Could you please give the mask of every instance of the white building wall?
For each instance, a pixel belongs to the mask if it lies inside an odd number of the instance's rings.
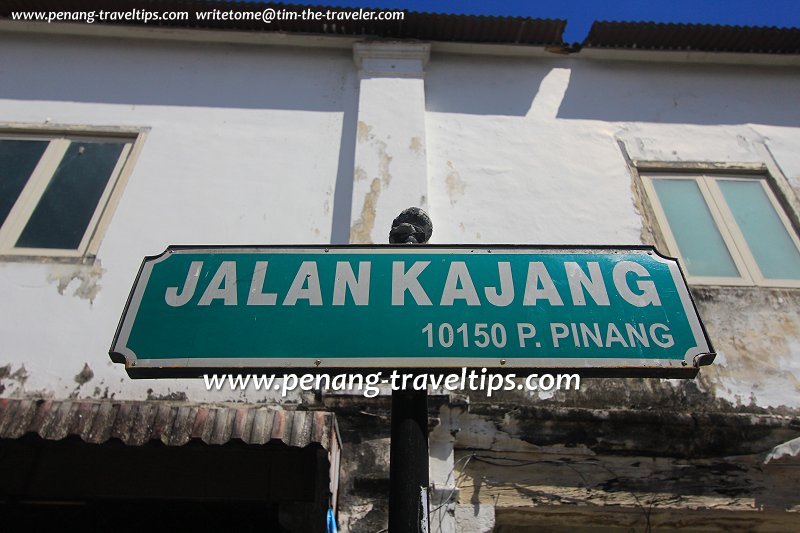
[[[800,107],[793,105],[800,90],[800,77],[791,69],[742,66],[647,64],[616,61],[595,62],[577,58],[542,60],[435,56],[429,64],[426,86],[431,215],[436,226],[435,243],[616,244],[642,244],[645,234],[627,158],[646,161],[776,165],[797,193],[800,182]],[[713,366],[702,369],[698,385],[713,397],[737,405],[800,407],[800,318],[796,291],[751,288],[733,292],[714,288],[698,305],[719,355]]]
[[[186,397],[193,401],[261,400],[263,393],[206,393],[199,380],[129,380],[122,367],[108,360],[107,350],[142,256],[160,253],[169,244],[262,244],[346,242],[361,210],[358,165],[359,76],[350,50],[56,37],[2,33],[3,64],[0,68],[0,123],[146,127],[147,138],[93,266],[8,261],[0,263],[0,367],[8,366],[3,395],[154,397]],[[800,108],[793,104],[800,93],[800,77],[790,68],[639,63],[568,58],[500,58],[433,53],[424,73],[424,134],[415,150],[406,139],[396,153],[427,157],[427,187],[414,186],[414,198],[426,188],[436,243],[641,244],[644,227],[621,144],[633,160],[763,163],[766,146],[791,184],[800,185]],[[755,290],[699,304],[721,356],[715,365],[701,372],[700,385],[720,398],[763,406],[799,407],[800,326],[797,300],[792,291]],[[752,353],[730,340],[731,307],[738,299],[761,306],[743,324],[749,339],[775,338]],[[373,101],[370,116],[384,124],[368,124],[388,140],[392,133],[391,113],[382,113]],[[768,351],[769,364],[789,372],[767,372],[741,360],[760,356]],[[392,220],[396,206],[376,204],[375,221]],[[367,233],[374,242],[383,242],[389,229],[376,226]],[[82,386],[76,379],[87,363],[94,376]],[[391,154],[393,169],[403,169],[399,155]],[[365,159],[376,172],[381,161]],[[393,174],[392,187],[405,178]]]
[[[335,228],[334,208],[337,181],[345,168],[351,183],[354,134],[345,133],[342,125],[353,118],[357,104],[357,79],[350,51],[309,51],[248,46],[1,35],[4,60],[0,69],[0,123],[143,127],[149,132],[93,266],[6,261],[0,262],[0,367],[8,365],[17,379],[4,379],[7,394],[38,394],[57,397],[114,395],[121,398],[173,395],[199,401],[233,399],[241,395],[206,393],[199,380],[129,380],[122,366],[111,363],[107,353],[130,288],[143,257],[160,253],[169,244],[329,243],[333,234],[348,235],[349,212]],[[87,363],[95,376],[81,387],[75,378]]]

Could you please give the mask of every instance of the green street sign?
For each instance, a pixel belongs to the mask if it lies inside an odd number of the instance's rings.
[[[320,372],[345,369],[448,369],[466,367],[505,369],[568,369],[588,375],[624,375],[694,377],[699,366],[712,362],[714,355],[677,262],[648,247],[424,246],[344,246],[174,247],[143,261],[110,350],[112,361],[125,364],[131,377],[190,376],[212,371],[298,370]]]

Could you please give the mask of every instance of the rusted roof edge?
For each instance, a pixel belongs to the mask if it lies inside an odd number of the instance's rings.
[[[246,404],[224,405],[211,405],[186,402],[95,400],[43,400],[0,398],[0,438],[15,439],[28,434],[36,434],[47,440],[60,440],[69,436],[79,436],[84,442],[99,444],[115,438],[130,446],[139,446],[155,440],[169,446],[180,446],[194,440],[217,445],[237,440],[250,444],[282,443],[288,446],[301,447],[316,444],[328,450],[336,434],[335,414],[327,411],[293,411],[269,406]]]
[[[624,21],[594,21],[588,35],[581,45],[582,48],[696,52],[790,55],[800,54],[800,28],[785,27],[741,26]]]

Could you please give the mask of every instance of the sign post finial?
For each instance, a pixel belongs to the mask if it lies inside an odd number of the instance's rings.
[[[431,219],[425,211],[417,207],[411,207],[402,211],[393,221],[389,236],[389,240],[390,244],[424,244],[431,238],[433,230],[433,225]]]

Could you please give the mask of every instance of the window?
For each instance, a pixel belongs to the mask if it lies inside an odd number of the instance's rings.
[[[0,133],[0,256],[41,256],[81,258],[96,253],[103,228],[110,214],[110,203],[131,154],[136,136],[49,135]]]
[[[641,176],[670,253],[679,257],[690,282],[703,284],[772,286],[777,287],[800,287],[800,241],[766,179],[731,175],[713,175],[652,174]]]

